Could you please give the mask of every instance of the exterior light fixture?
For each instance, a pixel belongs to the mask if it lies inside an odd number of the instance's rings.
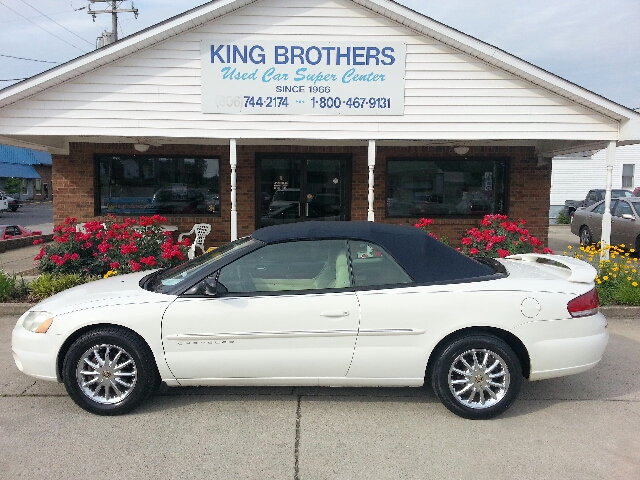
[[[464,155],[468,153],[469,151],[469,147],[463,146],[455,146],[454,148],[454,152],[459,155]]]
[[[145,152],[149,149],[150,145],[143,143],[138,143],[134,144],[134,149],[139,152]]]

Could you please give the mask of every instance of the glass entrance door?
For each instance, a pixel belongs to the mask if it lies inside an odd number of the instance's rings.
[[[348,157],[344,156],[285,156],[266,155],[258,157],[257,180],[258,189],[257,228],[278,224],[308,221],[347,220],[349,215],[348,196],[350,189],[350,183],[347,172]]]

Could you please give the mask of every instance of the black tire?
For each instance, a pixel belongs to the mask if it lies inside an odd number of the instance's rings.
[[[489,335],[478,334],[456,339],[439,351],[432,373],[432,387],[436,395],[447,409],[459,416],[468,419],[488,419],[504,413],[514,403],[522,384],[522,369],[518,358],[510,347],[503,341],[496,337]],[[464,375],[460,374],[462,368],[466,370]]]
[[[12,212],[13,212],[17,211],[18,207],[9,207]]]
[[[593,239],[592,234],[588,226],[583,226],[580,230],[580,244],[584,246],[588,246],[592,244],[593,243]]]
[[[126,413],[137,407],[152,394],[159,384],[160,379],[152,353],[146,343],[137,335],[132,332],[116,327],[103,327],[84,334],[73,343],[65,355],[63,366],[63,379],[67,392],[76,404],[89,412],[100,415],[118,415]]]

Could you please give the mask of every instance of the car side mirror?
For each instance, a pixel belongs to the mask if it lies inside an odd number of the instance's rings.
[[[629,214],[623,214],[622,217],[624,219],[631,220],[635,221],[635,217],[633,215]]]
[[[215,280],[215,275],[206,278],[202,280],[195,285],[184,293],[185,295],[206,296],[217,296],[226,293],[227,291],[226,287]]]
[[[208,296],[216,296],[218,293],[218,284],[214,276],[209,276],[211,277],[208,277],[203,280],[204,286],[204,294]]]

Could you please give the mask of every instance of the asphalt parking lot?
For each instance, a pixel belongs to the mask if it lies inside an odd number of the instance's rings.
[[[611,341],[602,362],[593,370],[574,376],[525,384],[517,402],[505,415],[490,421],[467,421],[452,415],[426,388],[360,389],[300,388],[201,388],[167,389],[132,413],[121,417],[96,417],[76,407],[61,385],[33,380],[17,371],[10,354],[10,333],[18,316],[0,316],[0,479],[28,478],[49,479],[102,476],[125,479],[167,478],[250,479],[456,479],[486,477],[494,479],[640,479],[640,320],[610,318]]]

